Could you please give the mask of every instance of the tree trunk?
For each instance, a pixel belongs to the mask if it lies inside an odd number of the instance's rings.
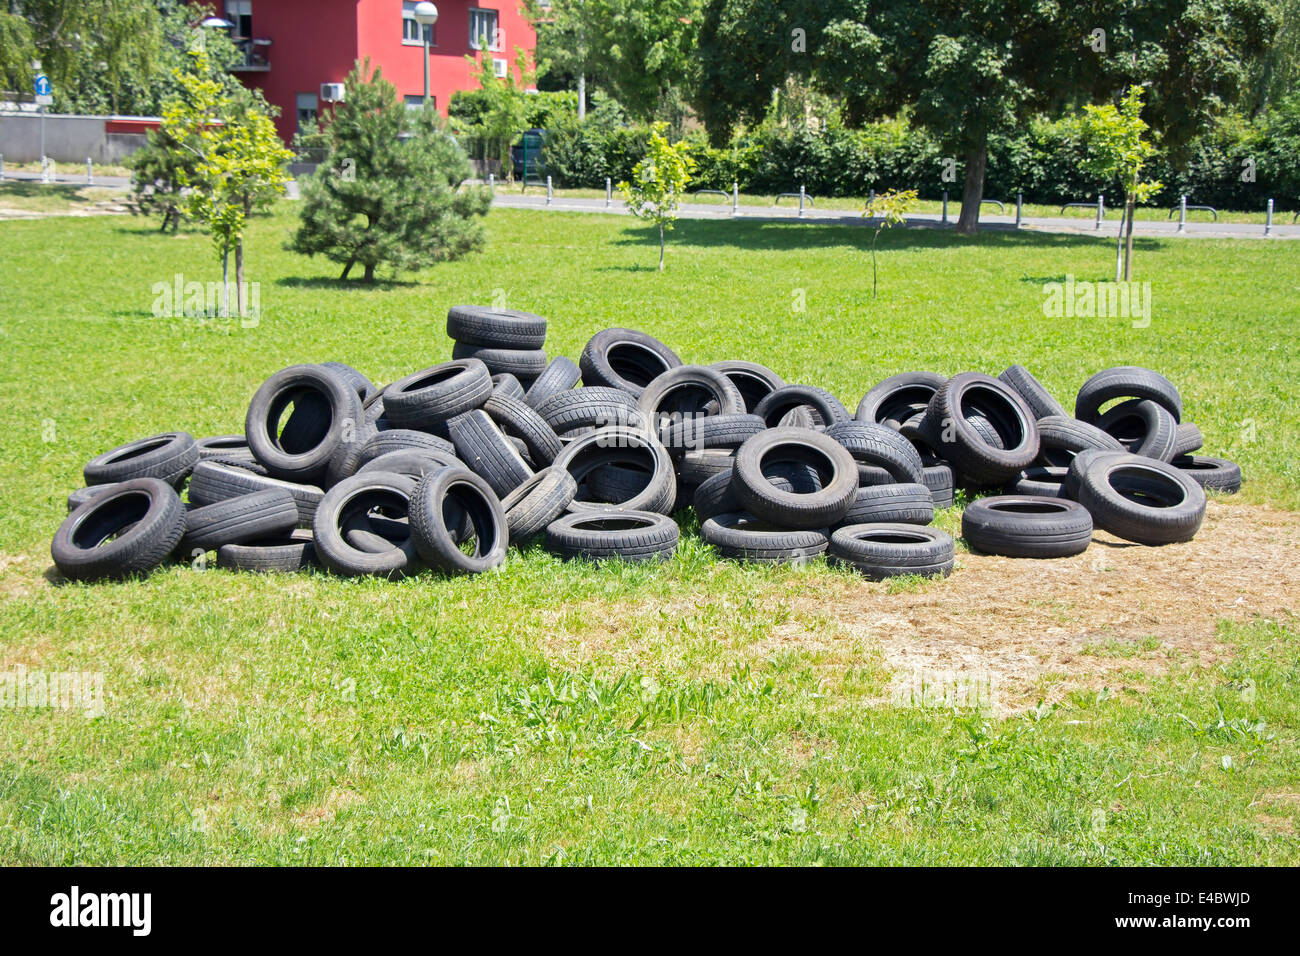
[[[344,267],[340,277],[340,281],[345,281],[348,277],[351,269],[355,263],[355,260],[349,260]]]
[[[665,242],[664,229],[662,222],[659,226],[660,249],[659,264],[659,271],[664,271],[664,246]]]
[[[966,165],[962,204],[956,230],[958,234],[973,235],[977,233],[980,209],[983,193],[987,160],[987,136],[982,131],[978,136],[977,144],[970,148],[965,156]]]
[[[246,314],[246,305],[244,281],[244,267],[243,242],[242,237],[237,241],[235,250],[236,272],[236,293],[238,314],[242,319]]]
[[[372,263],[366,263],[364,268],[363,281],[367,283],[373,283],[375,276],[375,265]]]
[[[1125,214],[1122,213],[1117,233],[1116,252],[1115,281],[1118,282],[1122,280],[1123,260],[1123,249],[1125,218]]]
[[[229,243],[228,239],[223,246],[222,255],[222,294],[221,317],[225,318],[229,316],[229,272],[228,268],[229,252]]]
[[[1126,232],[1123,277],[1126,282],[1131,278],[1131,264],[1133,248],[1133,233],[1134,227],[1135,205],[1133,198],[1129,197],[1126,203]]]

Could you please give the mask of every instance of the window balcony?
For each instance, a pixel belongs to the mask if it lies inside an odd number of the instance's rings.
[[[230,67],[233,72],[264,72],[270,70],[270,64],[269,57],[272,40],[268,38],[251,38],[231,37],[242,56]]]

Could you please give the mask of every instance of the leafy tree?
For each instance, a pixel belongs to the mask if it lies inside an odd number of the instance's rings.
[[[479,87],[473,100],[473,119],[468,123],[462,123],[459,130],[481,144],[481,158],[498,161],[506,178],[513,181],[513,166],[510,153],[511,146],[520,133],[529,128],[531,95],[526,92],[534,79],[534,73],[528,68],[527,53],[517,47],[515,69],[507,71],[503,78],[495,75],[490,58],[483,56],[466,56],[467,61],[476,68]]]
[[[809,76],[823,89],[840,97],[849,123],[908,112],[954,157],[963,159],[963,201],[957,229],[966,234],[976,231],[991,137],[1014,130],[1040,112],[1103,99],[1132,82],[1152,82],[1151,121],[1172,149],[1186,142],[1242,87],[1249,57],[1262,48],[1271,19],[1266,0],[1168,0],[1138,5],[1124,0],[1068,5],[1032,0],[792,0],[774,5],[765,0],[709,0],[700,34],[702,74],[697,103],[717,146],[735,122],[762,117],[772,92],[788,75]]]
[[[355,265],[364,267],[364,282],[374,281],[376,266],[386,263],[396,270],[418,269],[439,261],[455,259],[480,248],[485,238],[480,218],[487,213],[492,199],[486,190],[460,188],[472,172],[464,152],[444,130],[434,109],[409,110],[398,100],[395,87],[367,62],[357,64],[345,81],[349,95],[321,125],[329,151],[324,166],[302,184],[301,223],[287,248],[308,255],[320,254],[344,267],[340,279],[346,279]]]
[[[864,211],[864,217],[878,219],[872,238],[873,292],[873,300],[877,293],[877,275],[876,242],[882,230],[905,222],[905,216],[919,198],[916,190],[899,190],[890,189],[873,197],[868,203]]]
[[[685,116],[685,104],[691,99],[698,68],[696,41],[704,0],[551,0],[548,10],[535,3],[532,15],[538,31],[538,47],[544,70],[589,71],[596,74],[635,119],[667,119],[679,127]]]
[[[235,251],[239,315],[245,315],[243,242],[247,221],[252,212],[284,193],[287,176],[284,168],[294,155],[280,142],[268,107],[260,95],[212,74],[204,51],[193,54],[195,70],[178,72],[177,79],[181,92],[169,100],[163,110],[162,131],[167,140],[194,156],[193,168],[177,163],[177,173],[185,192],[186,212],[207,226],[223,262],[223,315],[229,313],[229,253]]]
[[[184,184],[199,179],[197,152],[184,147],[162,129],[149,131],[146,145],[130,156],[127,162],[132,171],[131,187],[133,200],[142,213],[161,215],[160,230],[176,232],[183,214],[185,205]]]
[[[1143,181],[1142,174],[1145,166],[1157,149],[1145,136],[1149,128],[1141,116],[1144,89],[1135,85],[1125,93],[1118,108],[1112,104],[1085,106],[1081,127],[1088,154],[1083,164],[1092,174],[1105,179],[1119,178],[1125,190],[1125,204],[1117,244],[1116,282],[1120,280],[1122,259],[1122,279],[1130,279],[1133,242],[1134,209],[1137,203],[1146,201],[1163,187],[1159,181]]]
[[[671,145],[664,135],[666,123],[657,124],[649,138],[647,154],[635,168],[632,180],[619,183],[619,189],[624,193],[629,210],[635,217],[652,222],[658,227],[660,247],[659,270],[664,270],[665,230],[671,229],[677,218],[680,199],[689,183],[695,163],[689,154],[689,143],[682,141]]]

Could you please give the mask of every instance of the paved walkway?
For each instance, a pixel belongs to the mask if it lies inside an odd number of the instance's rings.
[[[806,207],[802,217],[791,206],[769,207],[740,205],[738,213],[733,214],[731,205],[684,203],[680,208],[681,217],[692,219],[741,219],[757,221],[830,223],[848,225],[866,225],[869,221],[851,211]],[[1206,238],[1275,238],[1300,239],[1300,224],[1289,224],[1293,211],[1276,215],[1270,235],[1266,237],[1264,224],[1188,222],[1183,236]],[[617,199],[607,206],[605,200],[556,197],[548,207],[545,195],[498,195],[494,199],[495,207],[628,215],[625,204]],[[1118,211],[1104,219],[1101,231],[1095,229],[1095,219],[1052,217],[1027,217],[1022,220],[1022,228],[1037,231],[1105,236],[1113,239],[1119,227]],[[1136,220],[1134,234],[1175,237],[1179,235],[1177,221]],[[980,229],[1015,230],[1015,215],[981,214]],[[944,228],[941,214],[913,213],[906,218],[909,226]],[[946,228],[952,228],[954,217]]]
[[[778,222],[812,222],[863,226],[869,222],[860,215],[843,209],[818,209],[808,206],[802,218],[791,204],[775,207],[742,205],[734,216],[730,204],[684,203],[679,214],[686,219],[737,219]],[[1271,233],[1266,237],[1264,224],[1188,222],[1183,236],[1197,238],[1262,238],[1300,239],[1300,223],[1291,224],[1294,211],[1276,213]],[[544,193],[533,195],[495,195],[494,207],[628,215],[625,204],[616,198],[608,207],[605,200],[556,196],[548,208]],[[1118,210],[1111,210],[1099,231],[1095,227],[1095,219],[1055,217],[1028,217],[1022,220],[1022,230],[1114,237],[1119,227]],[[1177,220],[1136,220],[1135,235],[1174,237],[1179,236]],[[981,229],[1014,230],[1014,215],[984,213],[979,220]],[[914,213],[907,217],[908,226],[944,228],[940,214]],[[96,177],[93,186],[109,188],[128,188],[129,180],[123,177]],[[86,185],[83,169],[79,174],[59,172],[54,182],[60,184]],[[40,172],[5,171],[5,180],[40,181]],[[298,199],[297,183],[290,182],[289,198]],[[951,228],[958,206],[952,206],[953,216],[947,228]]]

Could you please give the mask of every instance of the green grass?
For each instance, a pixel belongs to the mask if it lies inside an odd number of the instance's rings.
[[[89,208],[96,202],[108,200],[120,201],[126,197],[122,190],[104,187],[64,184],[44,184],[32,181],[10,181],[0,183],[0,218],[8,210],[54,214],[61,214]]]
[[[1300,656],[1293,619],[1220,626],[1225,653],[1202,665],[1171,654],[1168,673],[1067,694],[1058,706],[995,717],[886,705],[891,676],[875,645],[854,633],[826,596],[861,587],[883,603],[940,581],[863,585],[841,570],[749,568],[715,560],[688,523],[678,556],[660,568],[563,564],[533,546],[481,578],[351,582],[326,576],[256,577],[176,566],[124,584],[52,586],[47,545],[86,459],[127,439],[179,427],[204,435],[238,430],[251,392],[270,372],[291,362],[345,359],[381,382],[449,357],[442,321],[449,303],[497,300],[550,317],[549,352],[574,356],[598,328],[629,324],[662,337],[691,362],[743,357],[770,364],[790,380],[822,383],[852,404],[880,377],[910,368],[999,370],[1017,360],[1067,402],[1087,375],[1109,364],[1145,364],[1171,376],[1212,452],[1239,459],[1248,478],[1244,501],[1300,508],[1296,465],[1300,247],[1284,243],[1138,241],[1137,278],[1153,283],[1153,323],[1043,317],[1044,281],[1108,278],[1113,248],[1091,237],[989,234],[971,242],[925,229],[883,235],[880,297],[872,300],[866,230],[798,224],[682,222],[672,236],[666,273],[658,274],[648,231],[622,218],[496,210],[484,254],[372,287],[334,282],[334,265],[283,252],[293,206],[253,226],[249,277],[261,283],[261,322],[153,317],[154,284],[219,277],[209,240],[194,231],[162,237],[145,221],[111,218],[0,223],[0,398],[9,414],[0,435],[0,673],[14,667],[103,672],[108,709],[95,720],[55,710],[0,708],[0,861],[12,863],[231,862],[1296,864]],[[1082,649],[1087,657],[1141,659],[1158,652],[1140,633]]]

